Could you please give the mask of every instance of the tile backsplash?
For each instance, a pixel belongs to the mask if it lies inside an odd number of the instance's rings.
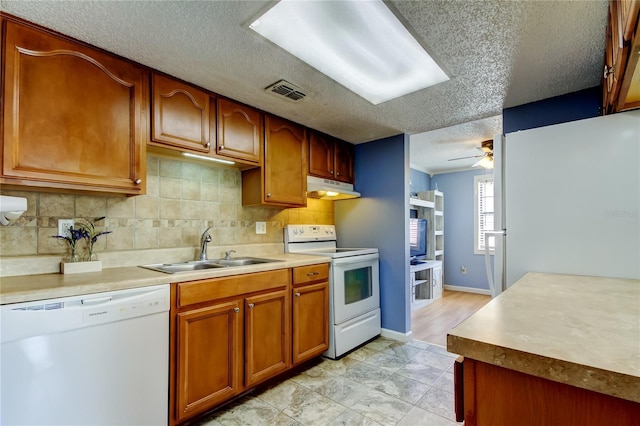
[[[283,228],[286,224],[305,223],[334,224],[333,202],[308,198],[307,208],[279,209],[264,207],[245,207],[241,205],[241,171],[234,169],[209,165],[153,155],[147,155],[147,195],[133,197],[89,195],[6,190],[0,191],[4,195],[27,197],[28,209],[19,219],[7,226],[0,227],[0,257],[67,255],[67,242],[51,237],[57,234],[58,219],[92,220],[103,215],[106,219],[96,224],[98,229],[112,232],[100,237],[94,247],[98,255],[122,251],[198,247],[201,233],[209,226],[214,245],[225,246],[283,242]],[[255,221],[266,221],[268,234],[256,235]],[[84,243],[78,244],[84,251]]]

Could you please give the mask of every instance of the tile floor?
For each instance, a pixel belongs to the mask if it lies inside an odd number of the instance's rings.
[[[456,357],[441,347],[418,341],[404,343],[380,337],[337,361],[322,359],[307,369],[280,381],[257,388],[254,392],[227,406],[208,415],[192,425],[203,426],[236,425],[311,425],[315,426],[344,425],[397,425],[414,426],[421,425],[436,426],[455,425],[453,386],[453,363]]]

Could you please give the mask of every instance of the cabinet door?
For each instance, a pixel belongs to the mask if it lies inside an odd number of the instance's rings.
[[[307,167],[306,152],[307,146],[306,129],[302,126],[274,116],[266,116],[266,125],[264,180],[264,203],[288,206],[306,206],[306,185]]]
[[[431,271],[432,287],[432,299],[434,299],[442,297],[443,289],[443,271],[441,266],[434,266]]]
[[[289,293],[287,289],[247,298],[245,302],[245,383],[247,387],[252,386],[288,369],[291,364],[291,339]]]
[[[298,287],[293,290],[293,359],[294,365],[302,362],[322,354],[328,347],[329,337],[328,333],[329,319],[329,308],[328,295],[329,291],[328,282],[325,282]]]
[[[177,345],[176,416],[178,421],[199,413],[226,400],[242,391],[242,366],[243,354],[241,301],[233,301],[177,314]]]
[[[237,103],[230,100],[219,98],[217,102],[218,124],[217,122],[218,135],[216,152],[220,155],[240,159],[259,164],[261,157],[260,153],[264,138],[263,114],[259,111],[248,106]]]
[[[145,107],[148,97],[148,73],[141,67],[106,53],[29,26],[5,20],[2,119],[2,177],[0,183],[50,188],[122,193],[137,195],[145,193],[147,118]]]
[[[309,137],[309,174],[320,177],[333,179],[334,175],[334,139],[328,136],[312,131]]]
[[[336,141],[335,150],[335,179],[342,182],[353,183],[355,179],[354,166],[354,145],[343,141]]]
[[[209,100],[209,94],[205,92],[165,76],[153,74],[152,79],[152,101],[153,109],[152,140],[161,145],[168,145],[172,147],[182,148],[192,151],[208,153],[210,149]]]

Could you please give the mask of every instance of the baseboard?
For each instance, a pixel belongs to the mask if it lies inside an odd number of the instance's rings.
[[[491,295],[491,293],[489,289],[481,289],[469,287],[459,286],[449,285],[445,284],[443,289],[454,291],[466,292],[471,293],[486,295]]]
[[[408,342],[413,340],[412,334],[414,334],[410,331],[406,333],[402,333],[395,331],[387,329],[382,328],[381,331],[381,336],[387,338],[403,342]]]

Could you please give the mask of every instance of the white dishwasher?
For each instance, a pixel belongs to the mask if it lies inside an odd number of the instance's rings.
[[[0,311],[1,332],[0,373],[0,424],[5,426],[22,425],[125,425],[129,426],[166,425],[168,420],[168,404],[169,284],[17,304],[3,305]]]

